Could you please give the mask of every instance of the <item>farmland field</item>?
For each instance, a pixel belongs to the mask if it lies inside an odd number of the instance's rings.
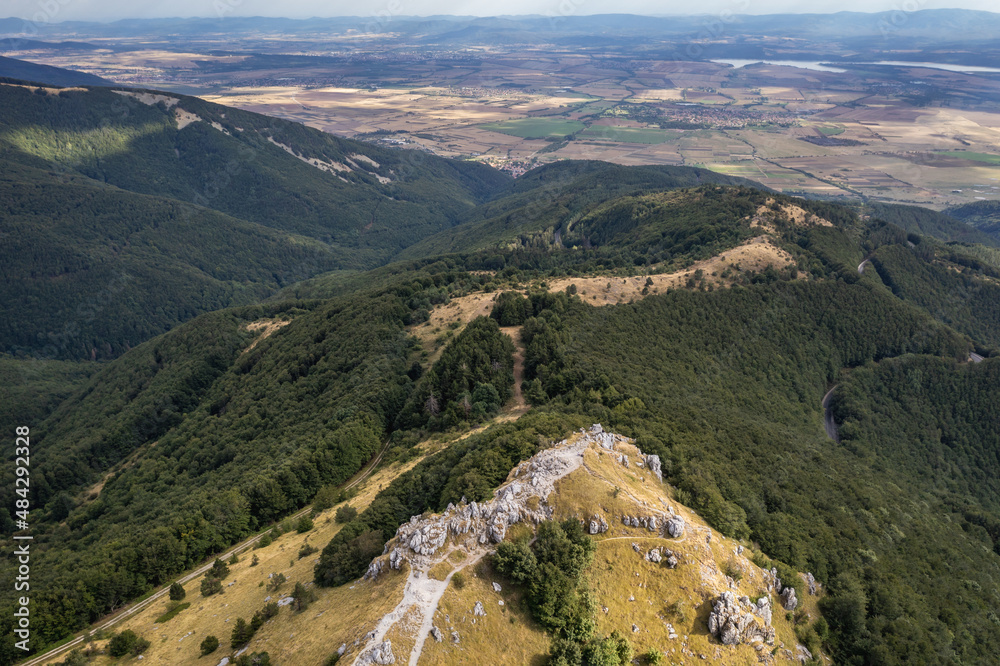
[[[577,121],[540,118],[527,118],[510,120],[497,123],[492,123],[479,126],[484,129],[527,139],[536,138],[562,138],[586,128],[584,123]]]
[[[679,133],[675,131],[667,131],[658,129],[592,125],[579,134],[581,138],[606,140],[627,143],[651,144],[662,143],[678,138]]]

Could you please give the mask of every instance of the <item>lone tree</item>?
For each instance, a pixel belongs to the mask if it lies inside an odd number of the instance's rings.
[[[175,601],[179,601],[185,598],[186,592],[183,586],[179,582],[175,582],[170,585],[169,591],[169,596],[170,600]]]
[[[253,630],[244,618],[238,618],[231,635],[231,648],[238,649],[246,645],[253,638]]]

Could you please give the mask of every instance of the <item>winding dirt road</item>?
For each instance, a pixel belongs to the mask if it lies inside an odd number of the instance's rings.
[[[834,441],[839,443],[839,439],[836,422],[834,420],[829,408],[830,402],[834,391],[838,385],[834,385],[824,396],[822,400],[822,405],[824,412],[824,428],[828,436]]]

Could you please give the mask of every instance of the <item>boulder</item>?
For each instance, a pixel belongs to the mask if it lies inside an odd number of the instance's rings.
[[[589,534],[594,535],[606,532],[608,529],[608,524],[602,515],[594,514],[589,523]]]
[[[770,626],[772,617],[772,611],[769,596],[764,596],[757,600],[754,613],[759,616],[764,622],[765,626]]]
[[[443,642],[443,637],[442,632],[436,626],[432,626],[430,633],[433,639],[437,642]]]
[[[797,600],[794,588],[790,587],[785,587],[779,595],[784,609],[788,611],[794,611],[797,606],[798,601]]]
[[[655,475],[658,480],[662,482],[662,476],[661,461],[658,455],[651,454],[645,456],[644,461],[649,470]]]
[[[494,591],[498,593],[502,591],[502,588],[500,584],[496,582],[493,582],[492,585]]]
[[[684,519],[679,515],[672,515],[666,524],[666,528],[669,535],[675,538],[679,538],[683,536],[685,525]]]
[[[402,550],[398,548],[394,548],[389,559],[389,564],[392,569],[399,570],[406,559]]]
[[[456,631],[452,631],[451,634],[452,641],[455,645],[456,644],[460,643],[460,636],[458,632]]]
[[[660,563],[662,559],[662,556],[659,548],[654,548],[648,552],[646,556],[646,560],[655,563]]]
[[[484,608],[481,602],[477,601],[474,607],[473,612],[475,616],[482,617],[486,615]]]
[[[816,581],[812,573],[805,573],[805,580],[807,584],[808,589],[808,593],[814,597],[817,593],[818,584]]]

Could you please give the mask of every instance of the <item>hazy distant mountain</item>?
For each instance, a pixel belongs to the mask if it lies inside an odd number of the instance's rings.
[[[115,84],[98,76],[73,70],[39,64],[17,59],[0,56],[0,78],[16,79],[58,86],[76,86],[80,85],[101,86],[110,86]]]

